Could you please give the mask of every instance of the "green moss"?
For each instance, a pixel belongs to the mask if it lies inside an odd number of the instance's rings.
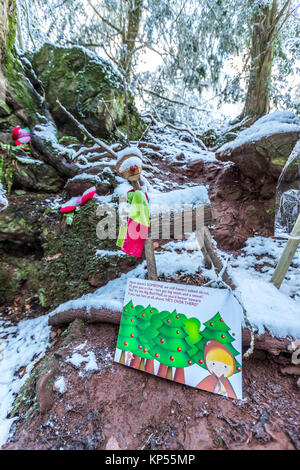
[[[64,134],[74,135],[82,140],[81,132],[66,117],[56,102],[57,96],[65,107],[94,134],[105,139],[111,140],[114,135],[114,121],[120,126],[126,125],[126,119],[124,101],[125,101],[122,77],[116,72],[109,62],[91,54],[79,47],[65,48],[46,44],[33,55],[33,68],[41,81],[45,90],[46,98],[50,105],[55,119],[60,122]],[[128,98],[130,109],[131,126],[133,135],[137,138],[146,127],[133,105],[133,97],[129,94]],[[109,108],[109,113],[103,102],[104,100]]]
[[[12,412],[10,414],[11,417],[20,416],[20,414],[25,421],[30,421],[39,411],[39,405],[36,393],[36,388],[38,380],[52,368],[50,364],[55,354],[49,354],[43,358],[43,360],[36,365],[28,378],[22,387],[16,398]]]
[[[86,205],[81,207],[80,211],[75,213],[73,224],[62,229],[57,223],[57,214],[49,214],[42,224],[42,235],[43,247],[45,256],[51,256],[57,253],[62,253],[59,257],[50,262],[42,261],[41,282],[46,288],[41,293],[40,297],[45,307],[55,307],[60,303],[91,291],[90,278],[96,274],[103,273],[103,285],[110,274],[115,273],[110,277],[115,277],[116,273],[116,268],[119,261],[119,257],[107,259],[100,258],[95,256],[96,249],[112,250],[116,250],[115,240],[98,240],[96,233],[96,227],[99,220],[96,215],[96,202],[90,201]]]

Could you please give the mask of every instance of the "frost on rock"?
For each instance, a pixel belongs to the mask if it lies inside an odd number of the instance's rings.
[[[297,218],[300,212],[300,140],[299,140],[293,150],[289,158],[284,167],[277,184],[276,203],[275,230],[275,235],[280,236],[286,236],[290,234],[295,224]]]
[[[289,111],[276,111],[278,112],[271,113],[258,119],[253,125],[239,133],[238,137],[234,140],[227,143],[218,149],[218,154],[228,150],[232,150],[248,142],[254,142],[266,137],[279,133],[294,132],[300,132],[300,119],[293,113]]]
[[[50,121],[46,121],[45,123],[35,126],[34,130],[34,134],[44,141],[54,151],[58,154],[63,154],[63,155],[67,154],[71,159],[74,157],[75,153],[74,149],[68,148],[58,143],[57,130],[54,124]],[[39,116],[44,120],[43,116]]]

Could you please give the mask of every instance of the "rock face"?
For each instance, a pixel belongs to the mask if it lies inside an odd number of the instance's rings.
[[[249,128],[241,132],[237,139],[227,143],[217,150],[216,157],[223,162],[228,161],[234,162],[241,172],[246,178],[250,178],[258,183],[262,183],[267,179],[277,180],[300,135],[300,120],[292,113],[287,111],[271,113],[261,118],[257,121]]]
[[[13,175],[14,179],[14,186],[25,188],[31,190],[53,193],[55,193],[62,189],[64,182],[59,176],[53,167],[41,161],[26,157],[17,157],[15,162]]]
[[[50,105],[52,114],[62,133],[81,136],[80,132],[69,120],[56,103],[58,97],[63,105],[83,124],[98,137],[108,138],[114,130],[113,117],[119,128],[125,130],[126,124],[126,118],[124,104],[124,91],[122,78],[109,63],[95,54],[81,47],[64,48],[46,44],[32,56],[33,67],[36,74],[42,82],[44,87],[46,100]],[[129,107],[131,134],[131,138],[135,138],[140,135],[145,126],[139,117],[133,105],[133,99],[129,95]]]
[[[3,0],[0,6],[0,105],[0,140],[8,142],[12,128],[17,125],[33,125],[38,122],[38,115],[43,113],[44,105],[40,97],[32,84],[27,78],[24,64],[17,55],[14,46],[17,24],[17,12],[15,0]]]

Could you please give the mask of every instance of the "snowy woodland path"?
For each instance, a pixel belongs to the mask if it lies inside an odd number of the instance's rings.
[[[146,266],[144,261],[126,274],[121,275],[93,292],[61,304],[51,313],[11,325],[8,316],[0,324],[0,340],[4,359],[0,363],[0,444],[9,449],[25,448],[44,449],[94,449],[103,448],[142,449],[198,449],[300,448],[300,442],[297,430],[299,423],[299,394],[293,377],[282,373],[282,368],[289,363],[291,357],[271,357],[261,350],[244,364],[244,399],[232,401],[140,373],[113,363],[118,328],[109,324],[83,325],[77,321],[66,330],[48,327],[48,318],[54,314],[72,309],[106,308],[121,311],[126,282],[129,277],[146,278]],[[235,197],[222,197],[229,194],[228,164],[217,161],[213,152],[202,148],[189,135],[169,129],[152,128],[147,139],[157,144],[158,150],[145,146],[141,150],[152,164],[143,172],[150,186],[147,191],[160,199],[159,192],[170,192],[206,184],[215,218],[214,237],[218,243],[219,253],[224,261],[229,257],[229,269],[236,282],[250,321],[260,335],[267,331],[278,338],[300,337],[300,250],[299,248],[280,291],[268,282],[285,243],[271,237],[271,228],[266,221],[261,231],[253,218],[246,224],[246,208],[252,204],[251,197],[241,187],[235,188]],[[157,247],[156,254],[159,280],[199,284],[215,279],[215,271],[206,269],[196,238],[192,236],[185,240],[173,241]],[[14,399],[34,367],[45,354],[51,355],[55,364],[50,367],[54,378],[50,395],[41,385],[38,393],[40,409],[44,407],[43,414],[34,414],[28,422],[21,409],[21,419],[7,418],[12,408]],[[37,398],[30,394],[29,402],[36,403]],[[241,219],[230,225],[239,212]],[[28,402],[24,408],[33,410]],[[174,202],[170,194],[166,201]],[[118,187],[127,189],[125,182]]]

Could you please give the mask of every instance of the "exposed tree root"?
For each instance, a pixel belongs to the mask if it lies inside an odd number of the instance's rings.
[[[76,319],[80,319],[85,321],[88,323],[109,323],[119,325],[121,318],[121,312],[113,311],[106,309],[98,309],[92,308],[89,312],[84,308],[79,309],[73,309],[58,313],[49,318],[49,324],[52,326],[59,326],[70,323]],[[255,350],[259,351],[264,351],[276,356],[283,352],[288,354],[289,352],[288,346],[290,345],[292,339],[286,338],[281,339],[272,336],[267,332],[261,335],[255,335]],[[243,348],[248,348],[250,344],[250,332],[248,328],[243,328],[242,333],[242,344]]]

